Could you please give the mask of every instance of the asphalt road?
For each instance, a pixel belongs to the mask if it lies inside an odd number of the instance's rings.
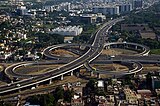
[[[57,69],[52,72],[47,73],[40,76],[34,77],[32,77],[32,79],[22,81],[18,83],[19,87],[18,85],[17,87],[17,83],[14,83],[8,86],[4,86],[0,87],[0,94],[1,94],[12,91],[17,90],[21,88],[27,87],[33,85],[46,81],[47,81],[53,78],[58,77],[62,75],[70,72],[82,66],[86,62],[90,62],[92,61],[100,55],[103,48],[103,46],[105,42],[106,41],[102,38],[106,36],[104,33],[108,32],[108,31],[111,27],[113,25],[118,22],[124,20],[121,18],[117,18],[119,19],[112,20],[103,25],[98,31],[94,37],[95,37],[93,42],[92,45],[92,46],[97,47],[99,48],[91,48],[84,54],[80,57],[65,65]]]

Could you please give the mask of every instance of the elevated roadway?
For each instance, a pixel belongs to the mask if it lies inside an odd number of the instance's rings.
[[[137,50],[139,48],[143,51],[135,55],[149,56],[148,55],[150,51],[150,48],[144,45],[139,44],[135,43],[127,42],[112,42],[110,43],[106,43],[103,45],[107,48],[108,46],[110,49],[110,46],[119,45],[123,45],[124,47],[127,46],[127,47],[130,46],[134,46],[134,49]]]
[[[108,31],[112,26],[113,25],[116,23],[121,21],[125,19],[122,18],[117,18],[119,19],[115,19],[108,22],[103,25],[96,33],[94,37],[94,42],[93,40],[92,46],[97,47],[99,48],[91,48],[84,54],[80,57],[67,64],[62,66],[63,67],[60,67],[52,72],[47,73],[40,76],[34,77],[31,79],[20,82],[19,82],[18,86],[14,83],[8,86],[6,86],[0,87],[0,94],[2,94],[13,91],[18,90],[22,88],[23,88],[35,85],[43,82],[48,81],[54,78],[59,77],[63,77],[63,75],[74,71],[74,70],[79,68],[86,62],[90,62],[97,58],[100,55],[104,45],[105,41],[104,42],[103,37],[105,37],[106,36],[101,36],[104,32],[108,32]],[[51,50],[50,48],[49,50]]]
[[[91,65],[87,63],[86,62],[84,66],[88,69],[87,70],[91,71],[96,74],[102,74],[113,75],[119,77],[117,76],[128,75],[140,72],[143,68],[142,64],[138,62],[126,61],[125,60],[123,61],[115,60],[117,61],[111,60],[113,61],[109,60],[106,62],[103,61],[103,62],[102,61],[98,63],[106,63],[107,63],[107,62],[112,64],[112,63],[116,62],[117,63],[123,64],[129,66],[133,67],[132,68],[132,69],[127,70],[129,71],[122,71],[124,72],[118,71],[109,71],[96,69],[96,68],[91,66]]]

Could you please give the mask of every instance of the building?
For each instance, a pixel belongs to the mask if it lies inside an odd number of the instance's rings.
[[[93,13],[101,13],[105,15],[109,15],[107,14],[112,15],[119,15],[120,14],[119,10],[119,6],[115,5],[108,5],[104,6],[97,6],[93,7]]]
[[[100,13],[96,14],[81,14],[80,17],[81,22],[89,24],[95,23],[99,23],[100,21],[100,23],[104,21],[105,19],[106,21],[106,16],[104,15],[101,14],[103,13]]]
[[[133,7],[134,9],[141,8],[142,8],[143,4],[143,1],[141,0],[133,0]]]
[[[68,26],[64,27],[59,27],[55,29],[54,29],[48,33],[55,34],[63,35],[72,36],[76,36],[81,34],[83,30],[83,28],[79,26]]]
[[[140,31],[140,35],[142,39],[151,39],[155,40],[157,38],[155,33],[152,31]]]
[[[136,105],[137,103],[138,105],[138,101],[136,92],[135,92],[128,88],[125,88],[124,91],[125,96],[128,103]]]
[[[70,11],[71,7],[71,3],[67,2],[64,2],[58,5],[56,10],[58,11],[62,11],[62,10],[66,11]]]
[[[54,12],[52,11],[56,10],[55,6],[50,6],[46,5],[48,6],[43,6],[43,10],[44,9],[48,12]]]
[[[100,80],[97,82],[98,91],[99,90],[105,91],[104,90],[104,81]]]
[[[10,20],[10,16],[4,15],[0,15],[0,25],[3,21],[4,22],[8,20]]]
[[[123,3],[119,4],[119,11],[120,13],[124,13],[132,11],[132,4],[130,3]]]
[[[121,31],[125,30],[130,31],[138,31],[148,29],[148,25],[146,24],[121,24]]]
[[[84,104],[82,98],[82,94],[83,90],[82,87],[75,87],[74,90],[75,93],[73,97],[72,98],[71,105],[74,106],[84,106]]]
[[[25,6],[21,6],[17,8],[17,14],[19,15],[23,15],[21,16],[26,15],[28,14],[28,10]]]
[[[80,17],[81,22],[88,24],[96,23],[96,16],[92,14],[82,14]]]
[[[64,43],[71,43],[72,40],[73,42],[73,38],[75,37],[64,37]]]
[[[146,89],[141,89],[143,90],[137,90],[137,93],[141,95],[141,99],[145,99],[146,98],[150,99],[151,95],[152,97],[152,92],[150,90]]]
[[[160,89],[160,77],[154,76],[150,77],[152,78],[152,87],[153,91],[155,89]]]

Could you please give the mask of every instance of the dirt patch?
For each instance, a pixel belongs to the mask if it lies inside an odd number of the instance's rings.
[[[122,54],[127,55],[133,55],[138,53],[135,51],[123,49],[115,48],[113,49],[111,49],[103,50],[102,54],[111,55],[124,55]]]
[[[5,85],[8,83],[1,81],[0,82],[0,86]]]
[[[79,56],[69,51],[62,49],[56,49],[58,50],[53,50],[51,53],[57,56],[70,57],[77,57]]]
[[[118,64],[95,64],[91,66],[96,68],[96,69],[110,71],[126,71],[127,70],[128,72],[129,68],[126,66],[125,66]]]
[[[21,67],[15,70],[17,73],[30,75],[30,74],[34,75],[38,74],[42,74],[43,73],[57,68],[63,64],[59,65],[61,64],[56,64],[54,65],[37,65],[31,66]]]

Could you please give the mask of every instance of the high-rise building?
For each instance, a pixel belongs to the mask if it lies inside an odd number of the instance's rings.
[[[119,11],[119,6],[115,5],[108,5],[106,6],[97,6],[93,7],[93,12],[96,13],[101,13],[105,15],[109,15],[107,14],[112,15],[119,15],[120,14]]]
[[[17,14],[20,15],[27,15],[28,13],[28,8],[27,10],[25,6],[21,6],[17,8]]]
[[[128,12],[132,11],[132,4],[130,3],[121,3],[123,4],[119,4],[119,12],[122,13]]]
[[[133,0],[133,8],[135,8],[133,9],[142,8],[143,4],[143,0]]]

